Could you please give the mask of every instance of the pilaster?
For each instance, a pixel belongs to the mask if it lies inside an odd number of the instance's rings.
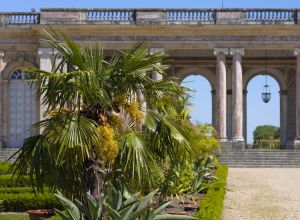
[[[294,50],[294,54],[296,57],[297,64],[296,65],[296,136],[294,142],[294,149],[300,149],[300,48],[295,48]]]
[[[51,72],[52,68],[52,57],[54,53],[54,50],[51,48],[39,48],[38,51],[38,55],[39,59],[40,69],[49,72]],[[43,120],[44,118],[44,113],[46,112],[47,108],[48,107],[42,104],[43,97],[41,95],[40,100],[40,118],[38,119]]]
[[[3,78],[2,74],[5,66],[3,61],[4,55],[5,55],[4,50],[0,50],[0,83],[0,151],[1,149],[1,148],[5,147],[5,143],[4,139],[3,128],[4,115],[3,114]]]

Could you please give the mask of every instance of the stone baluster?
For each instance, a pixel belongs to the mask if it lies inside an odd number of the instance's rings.
[[[242,57],[244,54],[244,49],[242,48],[232,48],[234,49],[230,49],[230,53],[233,57],[232,72],[232,123],[232,137],[233,143],[237,143],[242,144],[244,143],[243,130],[243,90],[242,69]]]
[[[216,129],[217,131],[221,142],[223,142],[227,141],[226,124],[226,71],[226,55],[228,55],[228,49],[226,48],[215,48],[214,50],[214,54],[216,57],[216,77],[217,81],[216,86],[216,104],[215,102],[216,108],[216,116],[215,121]]]
[[[52,48],[40,48],[38,49],[38,53],[39,59],[40,69],[46,71],[51,72],[52,68],[52,57],[54,53]],[[47,106],[46,106],[42,104],[43,96],[41,96],[40,99],[40,120],[43,120],[45,117],[44,113],[47,111]]]
[[[294,141],[294,149],[300,149],[300,48],[295,48],[294,50],[294,54],[297,58],[296,57],[297,62],[296,66],[296,137]]]

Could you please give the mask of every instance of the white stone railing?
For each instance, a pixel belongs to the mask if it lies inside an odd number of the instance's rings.
[[[8,24],[39,24],[39,13],[25,13],[21,12],[19,13],[2,13],[0,16],[2,17],[2,21]]]
[[[257,22],[261,23],[266,22],[283,23],[288,22],[296,22],[297,12],[296,10],[282,9],[253,9],[251,10],[247,10],[246,13],[246,17],[247,21],[252,22]]]
[[[215,14],[214,10],[199,9],[192,9],[188,10],[180,9],[174,9],[170,10],[167,10],[167,20],[171,22],[175,21],[176,22],[183,22],[187,21],[200,22],[214,22],[215,17],[214,14]]]
[[[155,24],[159,25],[172,24],[180,25],[181,24],[194,24],[192,25],[203,24],[211,25],[236,24],[300,24],[300,9],[217,9],[85,9],[51,8],[46,9],[41,9],[41,13],[0,13],[0,24],[6,25],[23,24],[99,24]]]
[[[121,21],[119,22],[126,21],[132,21],[134,20],[133,13],[134,15],[134,11],[129,9],[130,10],[124,9],[93,9],[91,10],[87,10],[86,13],[86,21],[91,22],[111,21]]]

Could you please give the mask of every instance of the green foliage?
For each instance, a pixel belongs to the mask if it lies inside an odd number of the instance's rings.
[[[280,136],[280,128],[275,126],[269,125],[265,125],[261,126],[257,126],[253,133],[254,143],[256,143],[260,141],[262,139],[266,139],[271,140],[278,139]]]
[[[226,191],[226,180],[228,171],[228,167],[223,165],[222,165],[218,167],[215,176],[219,179],[210,184],[207,193],[204,198],[200,203],[200,209],[198,214],[198,218],[202,220],[220,220],[223,210],[223,206],[224,198]]]
[[[17,176],[13,176],[9,174],[5,175],[0,175],[0,187],[18,187],[31,186],[31,181],[29,176],[23,176],[19,177]]]
[[[6,162],[0,162],[0,175],[8,174],[12,174],[13,170],[11,166],[12,164],[10,162],[4,161]]]
[[[24,193],[16,194],[8,193],[6,194],[0,194],[0,198],[3,202],[3,208],[7,211],[26,211],[32,209],[45,209],[60,208],[61,206],[59,202],[52,193],[35,194],[33,193]]]
[[[0,220],[29,220],[29,219],[28,215],[24,214],[18,214],[10,213],[6,213],[4,214],[0,214]]]
[[[128,197],[129,198],[124,198],[122,193],[118,191],[112,186],[106,196],[103,195],[98,201],[93,198],[88,192],[86,196],[87,205],[85,205],[78,200],[75,199],[73,202],[62,195],[61,193],[55,194],[56,196],[61,202],[65,210],[65,212],[58,211],[63,220],[79,220],[83,219],[92,220],[104,219],[111,220],[139,220],[180,219],[195,219],[195,218],[186,216],[166,215],[159,215],[171,202],[166,202],[162,204],[155,206],[152,202],[154,198],[158,191],[158,189],[151,192],[147,195],[140,199],[140,193],[137,193]]]
[[[31,188],[33,187],[7,187],[9,188],[5,187],[1,187],[0,190],[0,194],[5,194],[9,193],[13,194],[26,193],[32,193],[35,191]]]
[[[93,191],[92,186],[102,189],[103,179],[113,179],[122,178],[122,182],[132,186],[137,185],[135,189],[149,184],[148,191],[151,187],[152,172],[161,172],[160,162],[171,158],[176,160],[176,155],[181,155],[178,151],[185,151],[190,148],[185,134],[188,130],[180,119],[161,110],[157,113],[141,107],[137,99],[142,95],[145,101],[153,106],[158,106],[163,97],[172,96],[181,97],[185,95],[185,89],[165,75],[166,65],[158,65],[165,56],[160,53],[150,54],[146,43],[140,42],[127,51],[117,51],[110,57],[104,57],[102,48],[98,42],[85,43],[79,44],[58,30],[50,34],[46,31],[42,31],[47,39],[43,40],[59,52],[53,69],[50,73],[39,69],[25,69],[26,73],[31,73],[36,80],[37,93],[43,98],[43,105],[47,106],[46,119],[35,124],[34,129],[43,130],[40,134],[26,139],[15,164],[17,171],[23,173],[28,170],[29,175],[35,178],[37,187],[42,188],[45,184],[57,188],[70,195],[79,194],[85,191]],[[110,127],[115,134],[111,135],[108,141],[100,127]],[[152,79],[148,73],[154,71],[163,76],[162,80],[156,81]],[[107,155],[111,155],[110,150],[117,151],[115,158],[108,160]],[[146,119],[144,123],[141,119],[146,112]],[[122,121],[118,125],[114,124],[115,121]],[[113,143],[113,148],[106,143]],[[64,66],[68,67],[66,72]]]

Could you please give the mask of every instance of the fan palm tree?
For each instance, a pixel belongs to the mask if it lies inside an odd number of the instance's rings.
[[[26,69],[25,71],[37,79],[37,89],[43,105],[47,106],[44,119],[36,123],[33,127],[38,134],[26,139],[15,163],[16,173],[28,172],[38,189],[42,189],[44,183],[62,190],[70,195],[78,194],[83,191],[90,192],[97,200],[107,181],[120,179],[124,182],[133,180],[137,183],[146,178],[151,179],[153,172],[159,168],[159,162],[167,157],[176,159],[176,152],[189,148],[185,127],[180,118],[172,117],[159,105],[165,97],[172,97],[177,100],[185,94],[185,89],[167,77],[165,71],[168,67],[164,65],[158,65],[164,57],[162,53],[150,54],[146,43],[140,42],[127,51],[116,51],[111,57],[105,57],[100,44],[96,42],[84,43],[77,43],[61,32],[56,30],[51,34],[44,29],[45,42],[58,51],[58,55],[56,59],[51,72],[35,69]],[[155,81],[148,74],[154,71],[164,76],[163,80]],[[158,110],[153,111],[137,102],[142,99]]]

